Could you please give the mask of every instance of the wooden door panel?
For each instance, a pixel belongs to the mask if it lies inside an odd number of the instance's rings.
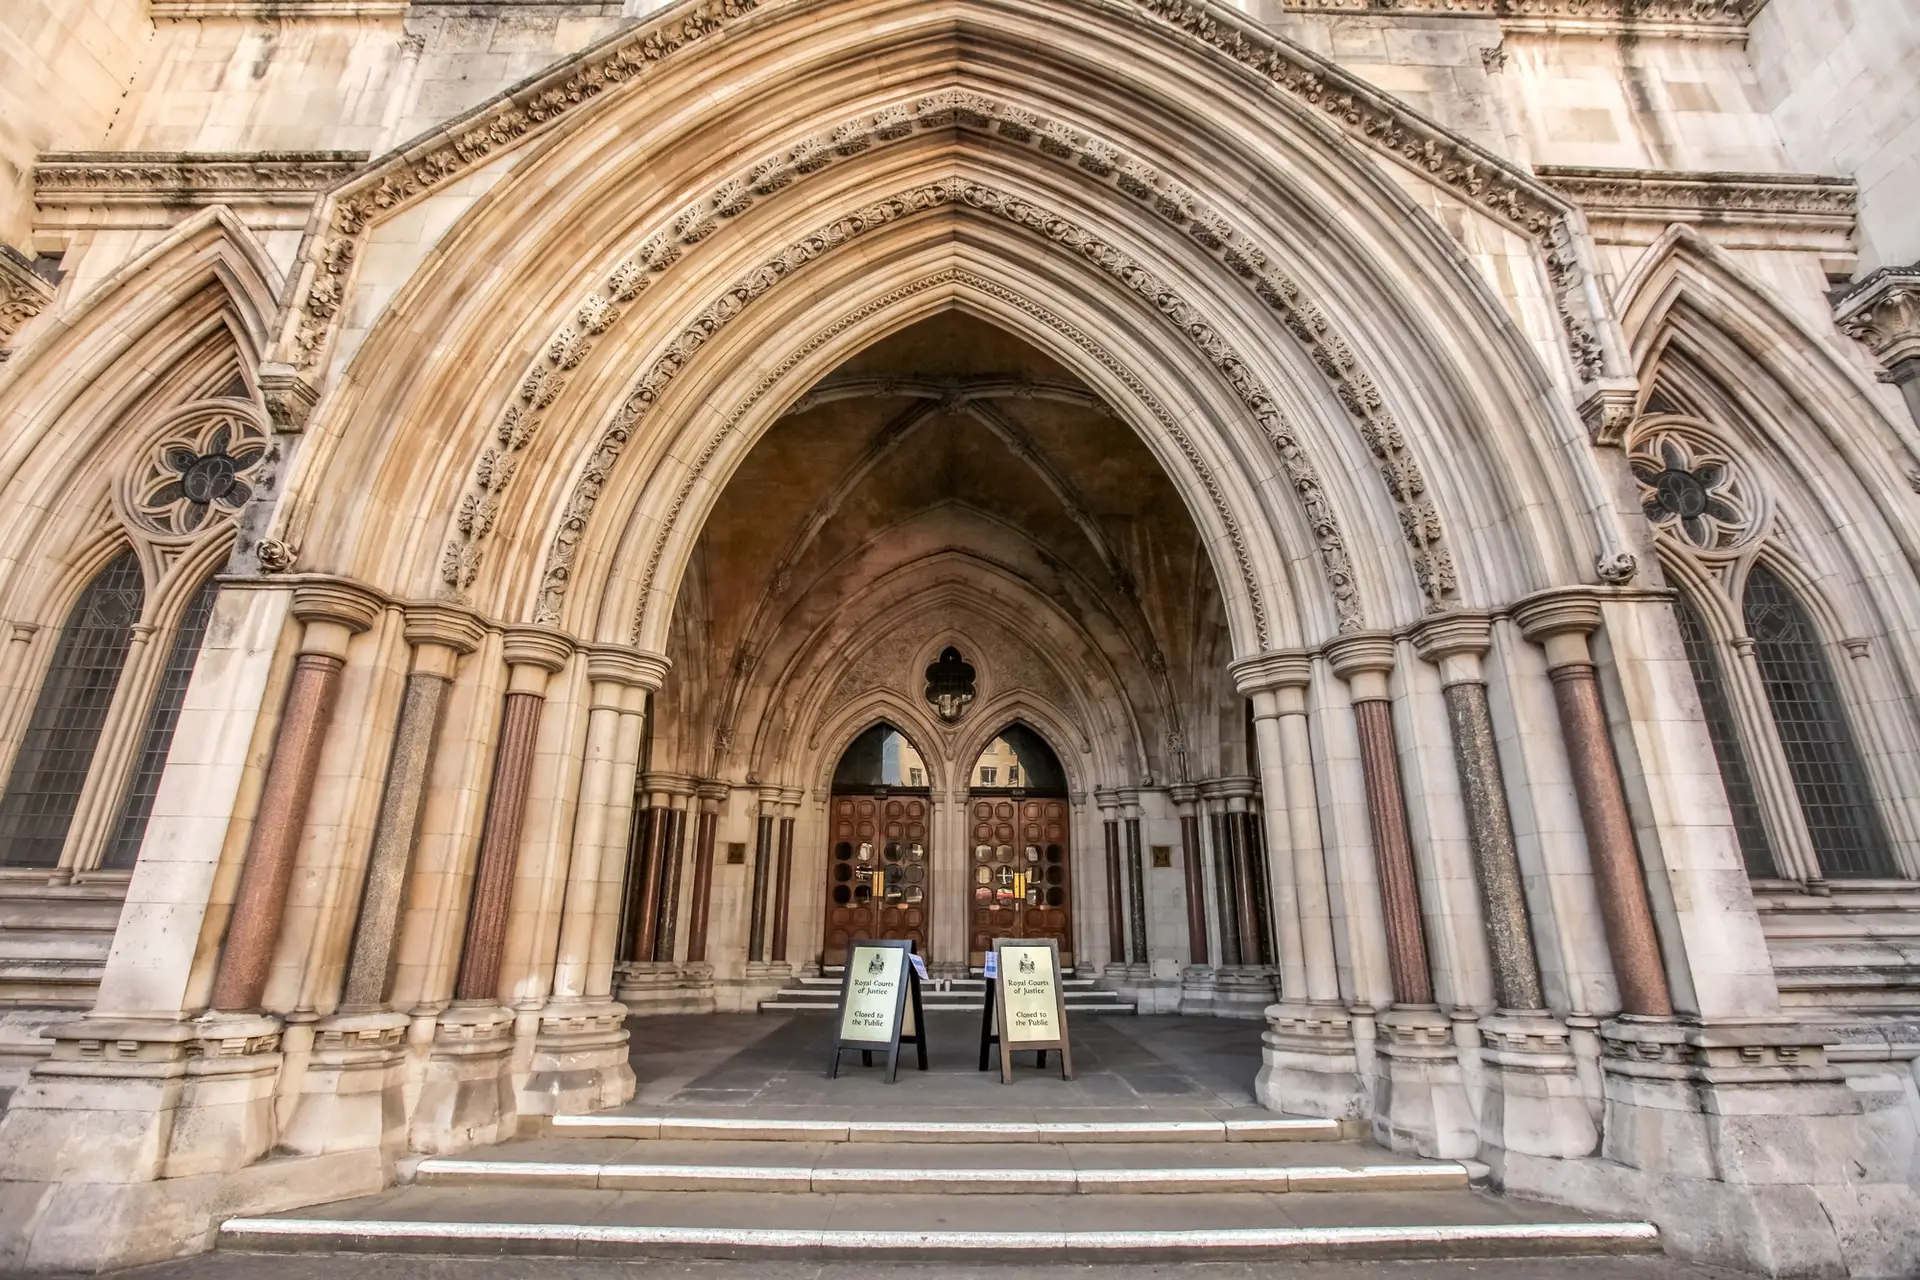
[[[828,875],[823,940],[823,963],[843,964],[848,944],[861,939],[913,940],[917,954],[925,955],[931,917],[931,853],[928,839],[929,803],[922,795],[833,795],[830,805]]]
[[[1059,946],[1063,965],[1073,964],[1069,806],[1064,798],[975,797],[968,806],[969,963],[980,966],[995,937],[1053,939]]]

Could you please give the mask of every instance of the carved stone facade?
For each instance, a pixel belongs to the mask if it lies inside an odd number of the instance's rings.
[[[1807,117],[1811,82],[1792,29],[1873,65],[1831,93],[1836,119],[1905,119],[1916,78],[1796,0],[1349,0],[1231,7],[1200,0],[745,0],[435,5],[389,0],[135,0],[98,31],[52,0],[1,23],[0,191],[0,1061],[0,1270],[90,1269],[192,1252],[222,1215],[374,1191],[440,1154],[633,1098],[629,1046],[659,1013],[744,1012],[834,960],[840,829],[863,799],[900,826],[898,917],[940,979],[968,971],[980,912],[1019,892],[990,877],[995,805],[1056,826],[1055,932],[1077,967],[1141,1009],[1263,1021],[1257,1099],[1421,1155],[1481,1161],[1504,1193],[1654,1221],[1672,1254],[1788,1274],[1893,1275],[1920,1264],[1913,1148],[1920,1008],[1908,938],[1920,916],[1919,278],[1898,168]]]

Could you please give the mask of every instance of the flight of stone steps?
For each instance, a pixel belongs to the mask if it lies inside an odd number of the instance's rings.
[[[1356,1140],[1338,1122],[1281,1118],[1249,1109],[1220,1118],[1185,1121],[1011,1118],[992,1120],[893,1118],[825,1119],[606,1114],[555,1118],[545,1135],[416,1164],[412,1182],[375,1195],[272,1216],[228,1220],[219,1235],[222,1250],[262,1253],[413,1253],[621,1258],[674,1257],[1030,1261],[1043,1249],[1052,1261],[1164,1261],[1177,1259],[1550,1257],[1659,1252],[1657,1233],[1647,1223],[1606,1221],[1476,1191],[1463,1164],[1404,1158]]]
[[[837,1008],[842,978],[841,966],[826,966],[818,976],[797,976],[792,984],[759,1003],[760,1012],[831,1011]],[[981,1011],[985,1003],[985,979],[977,975],[963,978],[934,979],[922,985],[922,1008],[929,1013],[938,1010]],[[1062,978],[1062,990],[1069,1013],[1135,1014],[1138,1007],[1115,992],[1097,987],[1093,978],[1075,977],[1070,970]]]

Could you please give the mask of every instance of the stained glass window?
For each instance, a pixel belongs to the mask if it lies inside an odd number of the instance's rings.
[[[69,616],[58,641],[0,805],[0,865],[57,866],[120,677],[145,597],[141,570],[134,553],[127,550],[104,567],[87,586]]]
[[[211,578],[192,596],[181,620],[143,730],[140,755],[102,864],[109,869],[131,869],[136,860],[151,813],[184,699],[217,597],[217,586]]]
[[[1709,631],[1691,602],[1683,595],[1675,599],[1674,606],[1686,656],[1699,694],[1712,747],[1732,813],[1736,833],[1749,876],[1767,879],[1777,873],[1748,768]]]
[[[1743,605],[1745,628],[1756,642],[1756,655],[1769,706],[1820,867],[1829,878],[1896,876],[1872,798],[1868,778],[1843,711],[1838,690],[1819,636],[1804,608],[1775,572],[1761,564],[1748,577]]]

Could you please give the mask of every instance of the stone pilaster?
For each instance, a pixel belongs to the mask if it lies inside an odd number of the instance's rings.
[[[304,584],[295,591],[291,613],[303,624],[302,637],[245,857],[210,1002],[214,1009],[229,1012],[257,1011],[265,988],[317,773],[351,637],[370,628],[383,603],[366,590],[342,581]]]
[[[1601,625],[1600,608],[1587,592],[1553,592],[1527,599],[1513,613],[1527,639],[1544,646],[1588,845],[1599,905],[1625,1012],[1652,1017],[1672,1016],[1673,1007],[1619,768],[1613,749],[1587,637]]]
[[[617,943],[618,900],[623,881],[635,779],[643,739],[648,694],[662,683],[668,664],[664,656],[611,648],[590,650],[587,656],[590,707],[551,997],[539,1014],[528,1075],[519,1092],[517,1108],[521,1114],[581,1113],[622,1104],[633,1096],[635,1082],[628,1058],[627,1006],[613,999],[611,983]]]
[[[1125,900],[1123,884],[1118,796],[1111,791],[1096,790],[1096,802],[1101,812],[1102,825],[1108,934],[1108,953],[1105,976],[1123,979],[1126,960]]]
[[[396,1156],[405,1145],[405,1098],[408,1015],[385,1008],[396,963],[401,920],[441,721],[458,658],[474,649],[485,632],[476,617],[454,606],[427,603],[407,609],[406,636],[413,648],[412,664],[393,741],[339,1008],[314,1022],[298,1097],[279,1144],[284,1150],[313,1155],[359,1147],[377,1149],[384,1160]]]
[[[1376,1139],[1394,1149],[1447,1158],[1471,1156],[1479,1144],[1450,1020],[1435,1005],[1419,891],[1393,723],[1389,681],[1396,657],[1391,636],[1360,632],[1334,642],[1325,653],[1336,676],[1348,682],[1356,728],[1387,936],[1388,961],[1395,1004],[1376,1020],[1373,1128]]]
[[[529,782],[548,680],[568,662],[573,646],[563,635],[543,628],[517,627],[505,632],[502,653],[509,675],[452,1006],[437,1016],[423,1082],[410,1128],[410,1145],[417,1151],[444,1152],[512,1137],[518,1116],[509,1070],[514,1046],[515,1013],[500,1005],[499,981]]]
[[[1306,693],[1311,683],[1312,661],[1306,653],[1267,654],[1235,665],[1233,672],[1240,691],[1252,700],[1269,832],[1285,832],[1268,840],[1276,863],[1287,863],[1286,888],[1275,893],[1282,971],[1279,1003],[1266,1010],[1267,1029],[1262,1038],[1262,1065],[1256,1080],[1255,1095],[1269,1109],[1353,1121],[1364,1115],[1366,1091],[1360,1076],[1352,1019],[1340,998],[1329,897],[1310,744]],[[1297,944],[1297,976],[1287,976]],[[1279,905],[1290,891],[1291,914]],[[1297,943],[1287,942],[1288,928],[1297,929]]]
[[[1483,1152],[1498,1176],[1508,1151],[1540,1156],[1580,1156],[1592,1153],[1598,1138],[1589,1101],[1579,1079],[1565,1024],[1546,1011],[1538,962],[1534,950],[1516,841],[1497,749],[1482,662],[1491,645],[1491,623],[1485,615],[1454,613],[1431,620],[1417,630],[1413,641],[1422,658],[1439,666],[1494,972],[1499,1012],[1480,1021],[1481,1057],[1489,1075],[1479,1123]]]

